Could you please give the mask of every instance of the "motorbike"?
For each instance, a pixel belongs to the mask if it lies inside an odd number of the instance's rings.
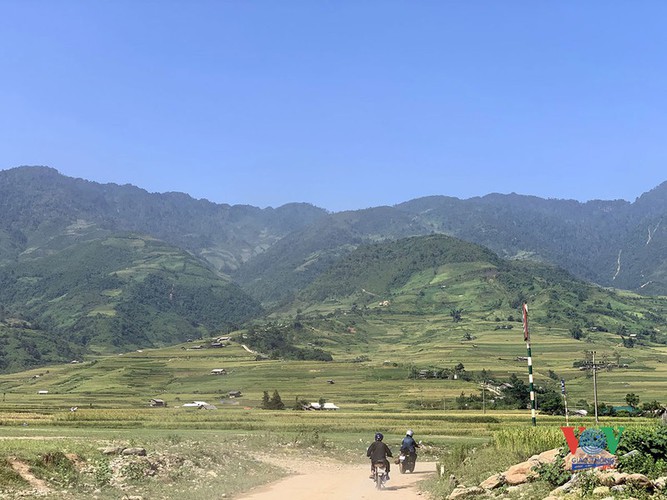
[[[414,472],[416,461],[417,456],[416,451],[412,453],[405,449],[402,449],[399,456],[398,463],[401,474],[408,472]]]
[[[373,465],[374,481],[377,490],[383,489],[386,482],[387,473],[385,467],[385,462],[374,462]]]

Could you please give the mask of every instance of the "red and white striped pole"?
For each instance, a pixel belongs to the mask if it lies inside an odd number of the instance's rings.
[[[531,407],[531,417],[532,425],[536,427],[536,403],[534,387],[532,363],[532,359],[530,339],[528,324],[528,310],[527,303],[524,302],[522,307],[523,319],[524,340],[526,341],[529,384]]]

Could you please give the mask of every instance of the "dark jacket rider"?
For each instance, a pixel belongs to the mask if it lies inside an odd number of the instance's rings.
[[[405,437],[402,441],[401,447],[401,451],[404,451],[410,454],[415,454],[416,450],[419,446],[413,438],[413,430],[408,430]]]
[[[367,451],[367,455],[371,460],[371,478],[373,478],[374,469],[373,464],[379,462],[384,462],[387,473],[386,479],[389,480],[390,464],[386,457],[393,457],[392,452],[386,444],[382,442],[383,438],[383,434],[379,432],[375,434],[375,440],[369,447]]]

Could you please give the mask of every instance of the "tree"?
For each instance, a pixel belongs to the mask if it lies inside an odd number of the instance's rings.
[[[635,338],[631,337],[623,337],[622,335],[622,338],[623,346],[627,348],[633,348],[635,344]]]
[[[457,408],[462,410],[466,408],[467,404],[466,402],[467,400],[464,392],[462,391],[460,395],[456,399]]]
[[[644,412],[655,413],[662,411],[665,408],[656,400],[654,400],[650,402],[646,402],[642,404],[642,409]]]
[[[529,387],[513,373],[510,377],[509,381],[510,387],[505,388],[503,391],[506,403],[511,407],[518,409],[523,409],[527,408],[530,401],[530,394]]]
[[[270,400],[269,396],[268,391],[264,391],[263,394],[261,406],[262,409],[270,409]]]
[[[455,323],[460,322],[462,318],[462,314],[463,310],[459,308],[460,309],[453,309],[450,311],[450,315]]]
[[[294,407],[293,405],[292,409],[295,410],[303,410],[308,406],[308,402],[305,400],[301,399],[297,396],[295,399]]]
[[[626,394],[625,400],[628,405],[634,409],[638,407],[640,398],[639,397],[639,396],[634,393],[630,393]]]
[[[270,409],[281,410],[283,410],[285,407],[277,390],[274,390],[274,392],[269,402],[269,405]]]
[[[590,406],[588,402],[584,399],[579,399],[576,403],[576,407],[583,410],[590,411]]]
[[[553,415],[560,415],[564,414],[564,405],[563,401],[562,396],[555,391],[549,390],[540,395],[538,399],[539,403],[539,408],[541,412]]]

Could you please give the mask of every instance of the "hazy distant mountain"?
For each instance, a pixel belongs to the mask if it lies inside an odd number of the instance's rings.
[[[333,257],[343,255],[359,244],[414,235],[441,233],[486,246],[504,258],[531,260],[557,265],[584,279],[601,285],[633,290],[647,294],[667,294],[667,227],[661,223],[667,214],[667,182],[632,203],[624,201],[594,201],[583,203],[570,200],[546,200],[529,196],[493,194],[466,200],[440,196],[412,200],[395,206],[333,214],[287,236],[260,256],[247,262],[235,275],[241,284],[263,301],[274,301],[296,292],[330,264]]]
[[[667,263],[667,228],[662,226],[662,220],[667,214],[667,182],[631,203],[622,201],[593,201],[584,203],[568,200],[546,200],[534,197],[514,195],[493,195],[465,200],[438,197],[407,202],[395,208],[407,211],[431,226],[435,230],[486,246],[505,258],[516,259],[530,259],[549,262],[568,270],[576,276],[603,285],[657,294],[667,293],[665,270]]]
[[[303,203],[289,204],[275,209],[215,204],[179,193],[153,194],[129,185],[101,184],[63,176],[53,169],[42,167],[21,167],[0,172],[0,263],[39,255],[39,248],[45,240],[70,231],[76,225],[79,236],[101,230],[133,231],[160,239],[206,260],[218,271],[231,274],[262,300],[275,301],[288,297],[310,282],[336,259],[362,243],[432,233],[442,233],[486,246],[504,258],[538,260],[560,266],[581,278],[601,284],[653,294],[667,293],[667,226],[661,223],[667,214],[667,182],[644,194],[633,203],[619,200],[581,203],[570,200],[543,199],[530,196],[492,194],[465,200],[441,196],[416,199],[394,206],[329,214],[325,210]]]
[[[214,204],[206,200],[196,200],[185,194],[177,193],[155,194],[130,185],[102,184],[67,177],[48,167],[21,167],[0,172],[0,262],[26,257],[25,250],[61,233],[66,233],[71,225],[93,229],[131,231],[152,236],[177,246],[207,260],[217,269],[225,273],[237,268],[240,264],[266,249],[287,234],[324,216],[326,211],[304,203],[289,204],[276,209],[271,208],[263,209],[245,205]]]

